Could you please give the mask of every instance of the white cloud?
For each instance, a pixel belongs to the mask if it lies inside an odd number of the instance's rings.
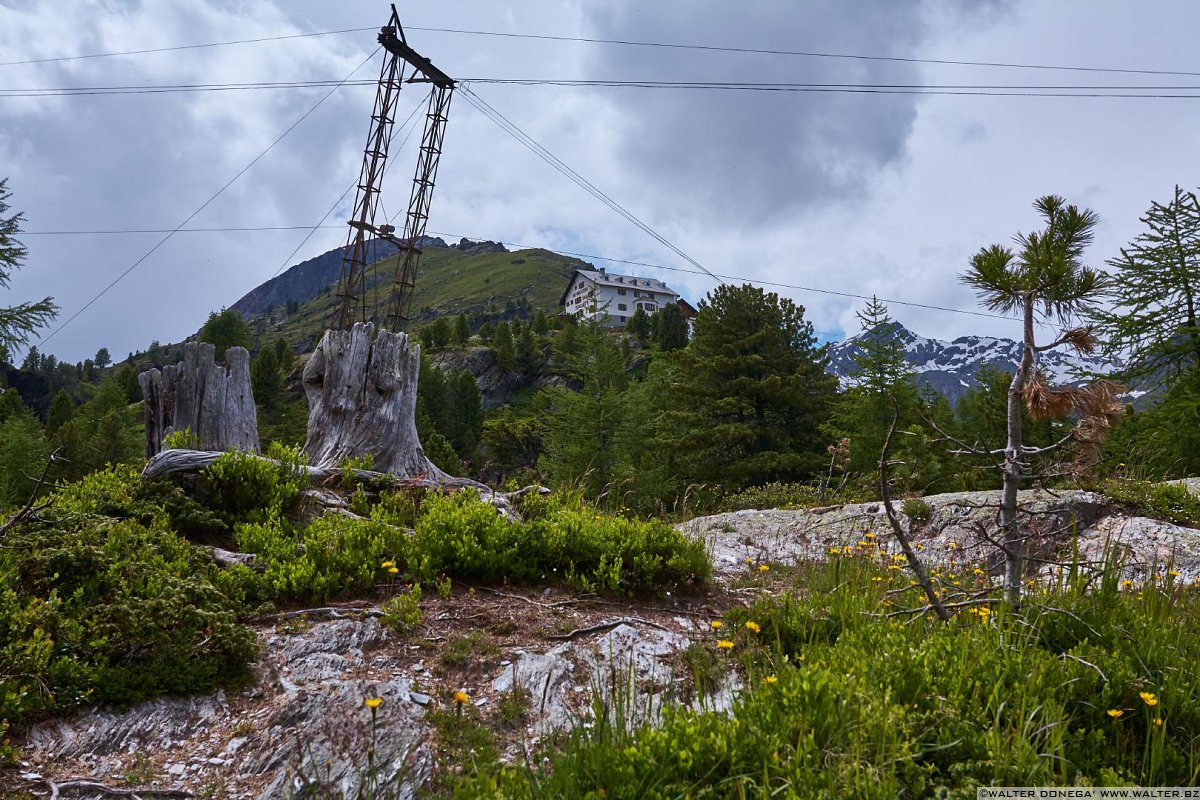
[[[973,250],[1037,223],[1029,203],[1050,191],[1096,209],[1105,219],[1091,257],[1099,264],[1138,231],[1138,215],[1177,184],[1195,186],[1194,143],[1200,109],[1196,100],[1148,100],[754,94],[475,85],[476,91],[559,157],[710,269],[730,275],[975,310],[974,298],[956,279]],[[676,5],[625,2],[496,4],[473,2],[403,9],[411,43],[457,77],[598,77],[1025,84],[1133,84],[1139,76],[1009,70],[703,53],[438,33],[416,27],[442,27],[972,60],[1186,69],[1200,9],[1183,1],[1157,6],[1155,14],[1115,2],[981,4],[964,14],[957,3],[877,4],[870,13],[833,2],[804,4],[696,2],[684,19]],[[316,102],[323,90],[0,100],[0,161],[28,230],[174,227]],[[454,104],[429,228],[684,267],[684,263],[538,160],[458,97]],[[0,6],[0,51],[13,60],[378,26],[387,7],[374,3],[71,0],[57,5]],[[214,311],[270,276],[304,233],[179,234],[51,341],[48,349],[71,361],[106,345],[116,354],[189,335]],[[357,175],[373,90],[347,87],[334,95],[195,220],[197,226],[312,225]],[[0,86],[126,85],[342,78],[375,47],[369,31],[258,44],[0,68]],[[54,295],[68,317],[148,250],[155,236],[28,237],[31,258],[12,286],[15,298]],[[892,315],[926,336],[1013,333],[1004,321],[893,306]],[[856,330],[855,300],[780,288],[807,308],[818,330]],[[394,155],[384,202],[393,215],[406,203],[415,142]],[[669,271],[660,275],[697,301],[714,283],[707,278]],[[344,237],[338,230],[318,232],[295,261],[338,245]],[[400,102],[406,114],[423,92],[406,86]],[[377,61],[355,76],[374,79]]]

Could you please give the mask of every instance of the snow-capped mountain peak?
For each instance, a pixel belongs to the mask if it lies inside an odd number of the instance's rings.
[[[981,366],[988,365],[1010,373],[1014,372],[1020,357],[1020,343],[1009,339],[984,336],[963,336],[948,342],[923,337],[910,331],[898,323],[893,323],[889,333],[904,346],[906,360],[913,368],[918,382],[930,386],[947,397],[954,404],[968,389],[977,386],[976,376]],[[1082,384],[1084,374],[1109,373],[1116,367],[1111,362],[1098,356],[1081,356],[1066,347],[1039,354],[1038,365],[1053,385]],[[828,372],[838,377],[843,387],[856,385],[854,357],[860,350],[865,333],[844,341],[830,344]]]

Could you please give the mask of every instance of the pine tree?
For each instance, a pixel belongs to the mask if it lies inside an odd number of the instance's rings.
[[[93,361],[98,368],[103,369],[111,365],[112,361],[109,351],[106,347],[101,347],[97,352],[93,359]]]
[[[468,371],[462,369],[448,382],[454,408],[453,435],[451,442],[461,457],[465,459],[471,458],[478,444],[482,430],[484,415],[479,388],[474,376]]]
[[[1047,195],[1033,203],[1046,224],[1042,231],[1016,236],[1017,253],[999,244],[981,248],[960,280],[976,290],[982,304],[991,311],[1018,314],[1023,323],[1021,358],[1007,392],[1006,424],[1007,436],[1002,466],[1001,527],[1006,566],[1004,585],[1006,598],[1014,608],[1019,607],[1025,576],[1025,537],[1018,518],[1017,495],[1021,482],[1029,478],[1027,444],[1023,434],[1022,401],[1041,404],[1044,416],[1051,416],[1071,394],[1060,394],[1048,387],[1046,377],[1037,369],[1036,354],[1068,342],[1080,350],[1090,350],[1096,343],[1089,328],[1068,328],[1055,342],[1039,345],[1035,338],[1035,321],[1039,318],[1054,319],[1065,325],[1078,313],[1089,310],[1105,288],[1102,274],[1082,264],[1083,252],[1092,240],[1099,220],[1093,211],[1066,204],[1062,197]],[[1068,404],[1062,413],[1072,410]]]
[[[433,348],[443,348],[449,345],[453,334],[453,330],[449,319],[445,317],[440,317],[425,327],[430,333],[430,338],[429,340]]]
[[[470,337],[470,324],[469,320],[465,314],[459,314],[455,319],[453,337],[454,344],[465,345],[468,341]]]
[[[536,374],[541,364],[541,355],[537,349],[531,329],[525,325],[516,341],[515,354],[517,369],[525,379],[530,379]]]
[[[536,335],[541,336],[547,333],[550,328],[550,323],[545,313],[542,309],[538,309],[534,314],[531,323],[532,330]]]
[[[688,322],[677,303],[669,303],[654,314],[651,319],[652,335],[661,350],[666,351],[681,349],[687,346],[689,333]]]
[[[262,347],[252,362],[250,368],[251,383],[255,401],[263,409],[274,409],[282,397],[284,385],[284,376],[278,358],[278,351],[272,347]]]
[[[53,436],[74,416],[76,408],[75,404],[65,390],[60,390],[55,396],[48,411],[45,431],[48,436]]]
[[[1108,292],[1114,307],[1094,314],[1107,353],[1128,359],[1122,374],[1125,380],[1135,383],[1157,382],[1167,375],[1173,381],[1183,373],[1200,367],[1200,203],[1195,193],[1183,191],[1176,185],[1173,199],[1165,205],[1154,202],[1141,220],[1148,230],[1138,235],[1128,247],[1122,248],[1120,257],[1107,262],[1116,272]]]
[[[505,322],[501,322],[496,327],[493,345],[496,352],[497,363],[502,371],[511,372],[516,366],[516,357],[513,338],[510,326]]]
[[[51,449],[44,435],[40,424],[32,412],[22,406],[19,411],[0,421],[0,510],[27,501],[36,486],[36,479],[43,471],[49,458]],[[11,389],[3,394],[16,395],[16,391]]]
[[[715,290],[700,305],[690,346],[680,352],[680,379],[672,392],[680,406],[670,414],[674,431],[669,446],[675,452],[678,466],[689,480],[741,487],[779,480],[801,480],[814,474],[822,465],[825,441],[819,427],[828,412],[836,387],[835,379],[825,373],[825,353],[817,347],[811,324],[804,319],[802,306],[747,284],[740,287],[725,285]]]
[[[199,341],[213,344],[215,348],[215,361],[222,361],[226,350],[231,347],[238,346],[248,349],[252,346],[254,337],[249,325],[240,313],[232,309],[223,309],[219,312],[211,312],[200,332]]]
[[[640,342],[645,343],[650,339],[651,323],[650,317],[641,306],[638,306],[634,313],[629,319],[625,326],[626,333]]]

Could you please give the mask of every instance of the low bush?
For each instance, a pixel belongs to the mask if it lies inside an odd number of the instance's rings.
[[[1158,581],[1126,591],[1115,572],[1098,583],[1068,582],[1051,590],[1033,591],[1022,614],[963,612],[946,625],[930,617],[886,616],[900,602],[922,603],[911,594],[887,594],[907,582],[877,565],[840,557],[832,564],[800,568],[804,592],[761,601],[730,616],[701,640],[714,656],[741,668],[746,686],[729,713],[707,713],[670,705],[656,727],[628,728],[617,713],[604,715],[532,757],[535,768],[481,764],[454,787],[454,797],[716,798],[785,796],[858,797],[974,797],[979,785],[1195,785],[1200,775],[1200,675],[1193,667],[1200,655],[1200,592]]]
[[[408,568],[426,583],[443,574],[483,582],[503,580],[522,582],[561,580],[577,588],[614,593],[648,593],[704,584],[712,573],[703,544],[662,522],[633,520],[605,515],[571,495],[541,498],[526,505],[534,519],[522,524],[510,523],[468,491],[450,495],[429,497],[424,501],[407,556]]]
[[[200,482],[209,504],[235,521],[265,522],[283,515],[310,482],[303,469],[304,459],[298,450],[273,444],[267,454],[278,463],[237,451],[228,452],[200,473]]]
[[[1102,482],[1095,487],[1097,491],[1124,505],[1136,513],[1191,527],[1200,527],[1200,498],[1190,493],[1183,484],[1155,483],[1147,481],[1110,479]]]
[[[750,487],[734,493],[726,495],[717,501],[716,512],[752,509],[799,509],[812,508],[835,504],[858,502],[866,499],[861,492],[852,487],[848,486],[840,490],[824,489],[806,483],[793,483],[773,482],[758,486]]]
[[[253,633],[237,622],[243,603],[243,571],[219,569],[198,550],[171,530],[169,510],[152,513],[140,495],[136,472],[124,467],[96,473],[61,492],[39,520],[26,521],[8,530],[0,556],[0,723],[14,723],[52,711],[65,710],[86,701],[126,705],[161,693],[201,691],[244,678],[257,649]],[[106,516],[100,508],[123,507],[125,515]]]

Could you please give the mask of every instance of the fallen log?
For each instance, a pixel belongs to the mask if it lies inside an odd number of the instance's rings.
[[[436,474],[407,477],[401,477],[391,473],[369,470],[355,469],[351,470],[356,480],[373,485],[397,489],[430,489],[448,491],[475,490],[483,501],[495,506],[503,516],[516,518],[513,502],[529,492],[548,493],[549,489],[535,484],[509,493],[498,492],[485,484],[467,478],[455,477],[438,470]],[[223,452],[183,449],[168,449],[160,452],[150,459],[140,475],[144,481],[176,473],[198,473],[227,454]],[[341,469],[308,465],[288,466],[305,472],[313,485],[323,486],[343,473]],[[246,456],[266,461],[282,468],[281,462],[264,456],[247,453]],[[332,507],[337,504],[326,501],[326,505]]]

